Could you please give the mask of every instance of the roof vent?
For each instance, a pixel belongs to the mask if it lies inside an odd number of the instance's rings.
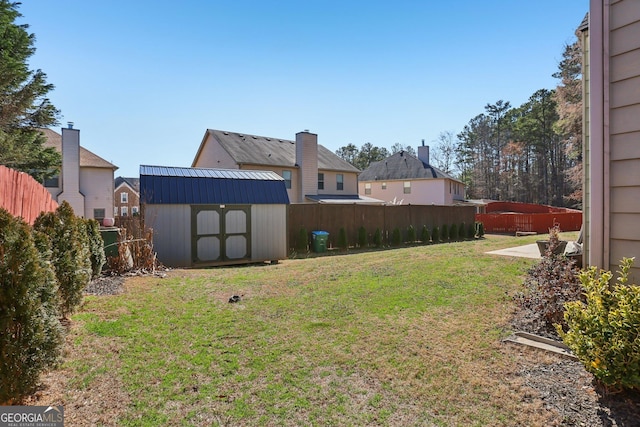
[[[68,129],[73,129],[74,123],[75,122],[70,121],[68,122],[67,123]]]

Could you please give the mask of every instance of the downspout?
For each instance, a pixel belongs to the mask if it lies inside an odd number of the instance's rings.
[[[590,200],[589,251],[588,264],[600,268],[609,269],[609,181],[608,177],[609,167],[609,53],[609,0],[590,0],[590,11],[589,38],[591,59],[590,64],[590,139],[589,143],[591,160],[589,194]]]

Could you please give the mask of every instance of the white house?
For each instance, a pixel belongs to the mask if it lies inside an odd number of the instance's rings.
[[[59,175],[44,181],[45,186],[57,202],[67,201],[72,207],[76,215],[101,221],[106,217],[112,217],[114,209],[114,172],[118,167],[80,146],[79,131],[70,124],[68,128],[62,128],[62,135],[50,129],[40,129],[46,138],[45,146],[54,148],[62,154],[62,167]]]

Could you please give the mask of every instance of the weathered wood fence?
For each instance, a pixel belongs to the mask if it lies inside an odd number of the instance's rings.
[[[22,217],[26,223],[32,224],[41,212],[52,212],[58,207],[58,203],[53,199],[47,189],[28,174],[11,169],[4,166],[0,165],[0,206],[16,217]]]
[[[353,247],[358,241],[358,231],[363,225],[367,232],[369,242],[371,242],[376,229],[380,228],[385,242],[388,243],[394,229],[398,228],[401,232],[404,240],[406,238],[407,230],[410,225],[414,228],[418,239],[424,224],[431,231],[434,226],[441,227],[445,224],[449,227],[455,223],[457,227],[464,222],[467,226],[475,222],[475,208],[471,206],[402,205],[384,206],[362,205],[352,204],[348,205],[332,204],[291,204],[288,208],[288,241],[290,249],[297,248],[301,228],[307,231],[310,243],[312,231],[325,231],[329,233],[328,242],[328,247],[336,247],[340,229],[345,228],[348,244]]]

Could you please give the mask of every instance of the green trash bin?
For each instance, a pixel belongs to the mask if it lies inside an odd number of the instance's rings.
[[[326,252],[327,248],[327,242],[329,233],[325,231],[312,231],[312,241],[314,251],[318,253],[322,252]]]
[[[100,229],[101,236],[104,242],[104,250],[106,258],[118,256],[118,248],[117,244],[119,232],[119,229],[116,227],[104,227]]]

